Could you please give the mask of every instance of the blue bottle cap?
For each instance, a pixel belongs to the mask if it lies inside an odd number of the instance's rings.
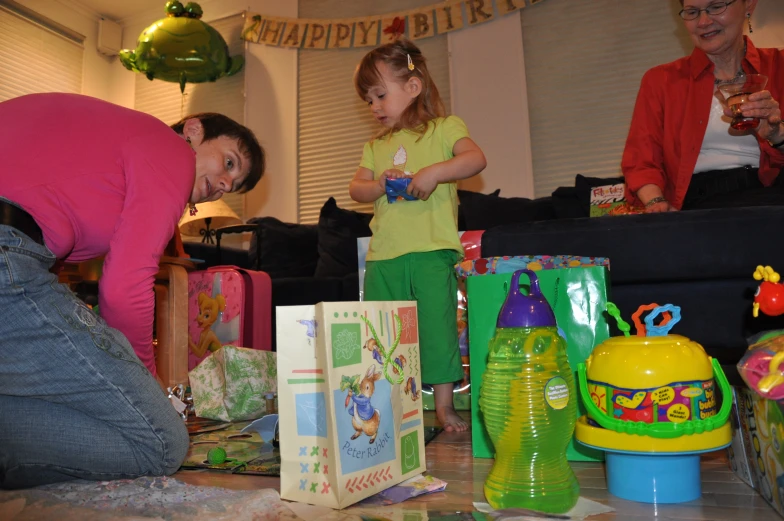
[[[522,269],[514,272],[512,277],[510,290],[502,307],[497,320],[497,328],[536,327],[549,327],[557,325],[555,316],[548,302],[541,292],[538,279],[532,270]],[[520,290],[519,279],[521,274],[526,274],[530,281],[530,290],[529,295],[524,295]]]

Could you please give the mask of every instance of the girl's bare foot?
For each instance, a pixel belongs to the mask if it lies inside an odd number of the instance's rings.
[[[452,383],[438,384],[433,385],[434,393],[434,399],[437,417],[442,426],[446,432],[463,432],[468,429],[468,425],[456,412],[453,405],[453,391],[454,387]]]
[[[446,432],[463,432],[468,430],[468,424],[457,413],[452,406],[446,407],[436,408],[437,418]]]

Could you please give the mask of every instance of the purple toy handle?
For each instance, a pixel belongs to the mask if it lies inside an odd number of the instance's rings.
[[[511,286],[497,319],[497,328],[528,327],[553,327],[557,325],[554,313],[541,291],[538,278],[533,270],[526,269],[514,271],[511,281]],[[520,290],[520,278],[521,274],[526,274],[530,281],[530,288],[529,295],[524,295]]]

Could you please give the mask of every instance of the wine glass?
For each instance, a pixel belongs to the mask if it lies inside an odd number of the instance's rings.
[[[740,130],[756,129],[759,124],[759,118],[748,118],[743,116],[739,105],[747,102],[750,94],[764,90],[768,80],[766,76],[759,74],[748,74],[729,80],[719,82],[718,87],[724,96],[725,100],[733,115],[733,118],[730,124],[733,129]]]

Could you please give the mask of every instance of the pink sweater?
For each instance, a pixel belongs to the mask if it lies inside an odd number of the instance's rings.
[[[154,279],[163,250],[172,237],[192,190],[195,172],[195,155],[186,142],[166,125],[154,117],[86,96],[53,93],[28,95],[0,103],[0,196],[17,203],[32,215],[41,228],[48,248],[61,260],[79,262],[106,254],[99,290],[99,303],[103,319],[127,337],[139,358],[152,373],[156,375],[152,338],[154,310]]]

